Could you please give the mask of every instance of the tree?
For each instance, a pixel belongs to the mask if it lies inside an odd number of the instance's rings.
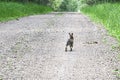
[[[77,11],[79,6],[80,6],[79,3],[80,5],[80,0],[64,0],[61,5],[60,8],[61,11]]]
[[[53,9],[53,10],[57,11],[59,8],[63,0],[49,0],[49,4]]]

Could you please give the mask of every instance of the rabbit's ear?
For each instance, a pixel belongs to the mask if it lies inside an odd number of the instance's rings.
[[[73,35],[73,33],[70,34]]]
[[[69,35],[71,35],[70,32]]]

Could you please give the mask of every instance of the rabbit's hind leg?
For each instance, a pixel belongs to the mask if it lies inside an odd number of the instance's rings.
[[[67,47],[66,45],[65,50],[67,53]]]
[[[72,51],[72,47],[70,47],[70,51]]]
[[[70,42],[68,39],[65,49],[66,53],[67,51],[67,47],[69,46]]]
[[[70,51],[72,51],[73,45],[73,43],[71,43],[70,47]]]

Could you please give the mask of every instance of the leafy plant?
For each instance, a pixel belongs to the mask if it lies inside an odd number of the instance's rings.
[[[61,4],[63,0],[49,0],[49,4],[51,7],[52,9],[53,7],[53,10],[57,11]]]
[[[63,1],[59,9],[61,11],[77,11],[80,5],[80,1],[76,0],[63,0]]]
[[[40,14],[47,13],[52,11],[53,10],[49,7],[44,6],[31,3],[21,4],[23,3],[9,2],[1,2],[0,5],[0,21],[4,21],[18,18],[19,17],[31,15],[36,14]]]
[[[119,11],[120,13],[120,7],[119,3],[106,3],[102,4],[90,6],[85,7],[81,9],[83,13],[87,14],[88,15],[95,21],[102,23],[112,36],[115,36],[120,42],[120,16]]]

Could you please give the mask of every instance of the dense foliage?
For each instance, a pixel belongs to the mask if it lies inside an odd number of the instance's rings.
[[[24,16],[26,16],[36,14],[47,13],[51,11],[52,11],[52,9],[48,7],[44,6],[31,3],[21,4],[22,3],[11,2],[7,3],[9,2],[0,2],[0,21],[4,21],[13,19],[18,18]]]
[[[101,4],[92,6],[87,6],[83,8],[82,7],[82,11],[86,14],[90,15],[90,17],[94,20],[99,22],[103,24],[105,27],[110,33],[110,34],[114,36],[120,41],[120,3],[103,3],[105,4]]]
[[[103,3],[107,3],[105,2],[109,3],[108,2],[114,3],[112,2],[120,2],[120,0],[81,0],[81,2],[89,5],[98,4]]]
[[[58,10],[60,6],[63,1],[64,0],[49,0],[49,4],[48,4],[52,9],[53,7],[53,10],[57,11]]]
[[[32,2],[45,5],[49,3],[49,0],[0,0],[0,1],[9,2],[20,2],[25,3]]]
[[[77,11],[78,10],[79,2],[81,1],[73,0],[63,0],[61,5],[60,6],[59,10],[62,11]]]
[[[18,2],[27,3],[31,2],[44,5],[50,6],[50,7],[54,9],[52,10],[59,11],[77,11],[81,8],[80,7],[86,4],[87,5],[92,5],[100,3],[111,2],[111,3],[120,1],[120,0],[0,0],[1,1],[12,2],[10,1],[14,2]]]

